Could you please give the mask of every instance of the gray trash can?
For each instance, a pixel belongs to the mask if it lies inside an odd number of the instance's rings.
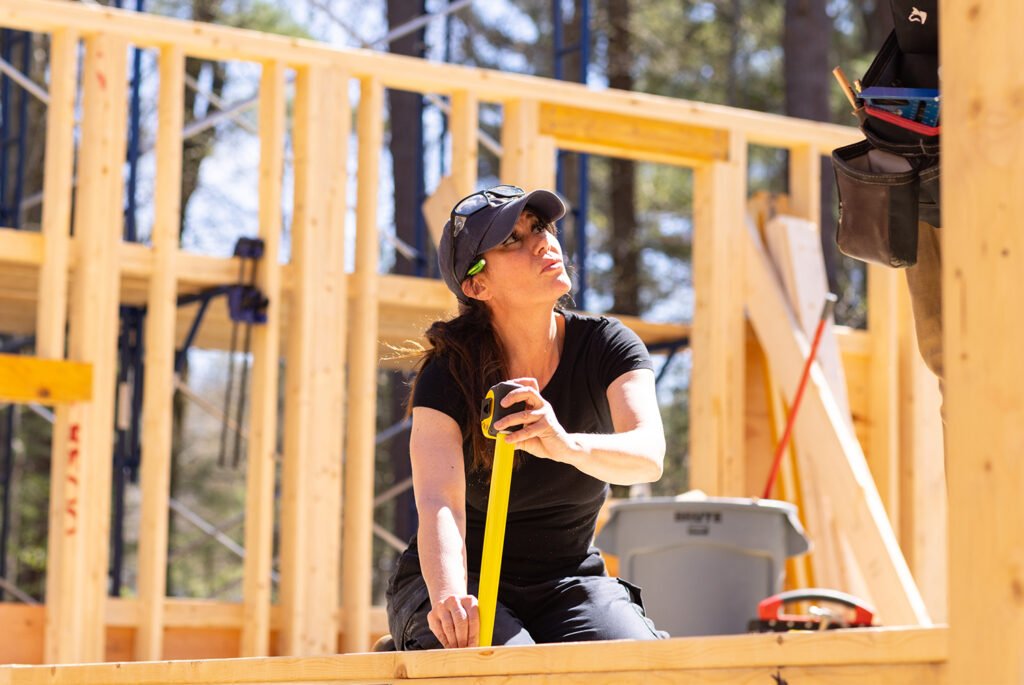
[[[610,506],[610,517],[594,541],[601,550],[620,557],[619,576],[643,588],[644,605],[658,628],[669,632],[672,637],[746,633],[749,621],[757,616],[757,604],[765,598],[782,591],[786,558],[805,553],[811,548],[797,517],[796,506],[782,501],[733,498],[684,499],[664,497],[622,501]]]

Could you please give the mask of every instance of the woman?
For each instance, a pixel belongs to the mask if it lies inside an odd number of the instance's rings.
[[[419,527],[388,585],[388,624],[398,650],[477,646],[480,619],[476,599],[493,445],[480,431],[480,404],[489,386],[507,379],[526,386],[507,395],[504,406],[525,402],[527,408],[493,424],[498,431],[522,424],[505,438],[516,447],[493,640],[493,645],[628,638],[647,639],[666,637],[644,615],[638,589],[606,575],[603,562],[592,542],[597,514],[607,495],[609,483],[628,485],[660,478],[665,447],[650,358],[638,337],[615,319],[581,316],[556,306],[571,288],[554,224],[566,211],[558,196],[542,189],[527,194],[513,186],[495,186],[458,202],[443,233],[438,252],[442,278],[460,301],[460,314],[453,320],[434,323],[425,335],[432,346],[424,353],[411,398],[412,430],[410,448]]]

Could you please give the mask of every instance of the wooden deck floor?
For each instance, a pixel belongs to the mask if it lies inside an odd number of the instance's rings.
[[[207,683],[430,683],[575,683],[620,685],[627,683],[727,683],[863,685],[889,683],[930,685],[944,680],[947,649],[946,628],[875,628],[811,633],[787,633],[681,638],[655,642],[603,642],[407,653],[356,654],[314,657],[289,657],[54,666],[0,666],[0,685],[177,685]]]

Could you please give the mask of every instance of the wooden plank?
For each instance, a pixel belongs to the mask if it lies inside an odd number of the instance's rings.
[[[871,341],[869,388],[870,402],[868,406],[869,442],[865,451],[869,467],[890,520],[895,530],[899,530],[899,470],[900,413],[899,400],[900,390],[897,300],[899,289],[904,288],[902,274],[877,265],[869,265],[867,274],[868,330]]]
[[[138,594],[141,607],[134,655],[137,660],[156,660],[162,658],[168,534],[168,504],[170,485],[174,382],[175,333],[177,285],[176,268],[180,214],[180,182],[182,163],[181,131],[183,126],[184,76],[185,58],[180,46],[168,45],[161,49],[159,57],[160,84],[156,149],[157,160],[154,223],[152,231],[152,269],[145,327],[145,371],[143,393],[141,480],[142,497],[140,529],[147,533],[140,536],[138,554]]]
[[[841,417],[820,368],[814,365],[811,370],[808,383],[795,428],[795,437],[803,443],[816,445],[815,458],[822,466],[819,486],[842,522],[842,529],[863,568],[882,622],[892,625],[909,624],[930,625],[930,620],[923,601],[903,558],[873,482],[861,449],[848,425]],[[773,271],[755,226],[749,224],[742,241],[746,254],[746,303],[749,316],[789,402],[795,393],[809,346],[786,303],[783,287]]]
[[[378,328],[378,282],[379,238],[377,228],[377,193],[380,150],[383,138],[382,122],[383,90],[381,82],[375,78],[361,79],[361,94],[357,116],[357,130],[359,138],[358,191],[356,226],[354,297],[351,335],[349,343],[348,392],[349,421],[346,439],[345,488],[342,575],[343,638],[343,652],[367,651],[368,644],[372,554],[373,486],[378,356],[375,336]]]
[[[788,187],[789,205],[787,213],[810,221],[817,226],[821,220],[821,171],[822,153],[820,147],[813,143],[789,147],[789,182]]]
[[[1021,448],[1024,442],[1024,356],[1024,323],[1018,315],[1018,286],[1024,263],[1020,217],[1024,208],[1024,157],[1020,156],[1023,78],[1017,66],[1024,55],[1024,44],[1014,30],[1024,19],[1022,3],[968,4],[941,2],[940,55],[943,81],[943,181],[942,272],[947,463],[949,495],[950,625],[950,682],[1018,683],[1024,681],[1024,554],[1024,504],[1020,495],[1024,482]]]
[[[828,291],[828,285],[817,222],[792,216],[780,215],[767,222],[765,233],[766,246],[781,276],[791,305],[796,313],[802,329],[808,338],[813,338]],[[830,319],[825,326],[816,358],[821,366],[842,414],[852,424],[847,396],[847,385],[840,358],[838,344],[834,331],[835,327],[834,321]]]
[[[741,233],[746,195],[746,141],[740,134],[731,138],[729,162],[714,162],[696,170],[694,181],[694,244],[693,267],[696,302],[692,327],[693,370],[691,379],[690,422],[690,485],[714,496],[742,496],[745,483],[743,441],[745,358],[744,319],[741,278],[744,254],[736,250]]]
[[[422,209],[427,226],[435,247],[439,245],[444,226],[449,219],[453,207],[461,199],[473,191],[462,193],[456,189],[456,185],[451,176],[443,176],[432,194],[422,203]]]
[[[555,139],[551,136],[539,135],[534,135],[529,145],[528,169],[526,179],[526,187],[533,189],[555,189],[557,185],[557,156],[558,152]]]
[[[910,665],[931,665],[941,672],[947,649],[945,629],[874,629],[682,638],[660,641],[626,641],[554,644],[518,647],[355,654],[331,656],[88,665],[51,667],[3,667],[14,685],[28,685],[37,683],[90,685],[99,683],[153,685],[160,683],[287,682],[392,682],[410,680],[429,682],[445,678],[529,678],[540,673],[547,676],[592,674],[599,683],[603,672],[650,674],[653,679],[666,672],[706,677],[715,682],[752,682],[749,671],[734,679],[727,669],[774,669],[781,666],[799,673],[805,668],[826,667],[824,673],[840,672],[839,667],[859,668],[862,678],[871,673],[881,674]],[[771,682],[766,671],[762,680]]]
[[[451,169],[451,177],[455,193],[458,197],[449,205],[448,210],[461,198],[473,192],[476,188],[478,173],[479,153],[478,155],[479,103],[477,97],[472,91],[461,90],[452,94],[450,119],[452,156]]]
[[[35,402],[47,405],[51,405],[90,400],[92,391],[92,365],[88,363],[45,359],[19,355],[0,354],[0,402],[10,402],[23,403]]]
[[[948,557],[947,490],[940,405],[942,400],[937,378],[926,366],[919,351],[910,306],[909,291],[903,287],[898,295],[899,349],[899,411],[900,431],[899,464],[901,547],[931,615],[936,622],[946,622],[948,614]]]
[[[503,151],[500,163],[500,182],[522,186],[529,191],[534,189],[528,182],[530,170],[531,139],[537,135],[539,104],[535,99],[516,99],[505,102],[502,127],[501,142]]]
[[[5,628],[5,639],[0,641],[0,664],[43,664],[43,637],[45,629],[45,607],[40,605],[30,605],[18,603],[0,603],[0,618]],[[4,682],[1,676],[0,682]]]
[[[187,54],[210,59],[258,61],[275,58],[296,66],[331,62],[347,68],[355,78],[371,76],[381,79],[382,86],[415,92],[448,94],[460,90],[473,91],[481,101],[501,102],[527,97],[560,106],[579,107],[585,102],[587,110],[655,121],[741,132],[753,143],[784,147],[816,143],[823,154],[861,137],[855,128],[664,97],[610,89],[597,92],[581,84],[430,62],[419,59],[357,49],[333,49],[314,42],[203,23],[194,23],[86,4],[71,5],[55,0],[0,0],[0,23],[19,29],[47,32],[65,26],[76,26],[83,34],[98,31],[116,31],[142,47],[158,47],[169,42],[180,45]]]
[[[74,141],[78,34],[72,29],[64,28],[55,32],[51,39],[46,138],[44,165],[42,220],[44,257],[40,270],[35,353],[42,358],[59,359],[64,358],[65,330],[67,319],[67,295],[72,183],[75,147]]]
[[[119,275],[116,249],[122,228],[122,163],[125,155],[126,97],[126,43],[121,39],[100,33],[87,37],[82,76],[81,147],[78,160],[79,185],[76,196],[74,225],[80,254],[74,277],[70,305],[68,359],[93,364],[91,402],[77,404],[58,414],[54,429],[54,464],[51,475],[51,517],[47,579],[47,624],[45,653],[48,663],[100,661],[104,653],[102,605],[106,591],[111,475],[110,458],[114,418]]]
[[[193,22],[89,4],[72,7],[58,0],[35,0],[25,3],[2,0],[0,4],[0,23],[15,28],[40,32],[52,32],[64,27],[76,27],[82,36],[102,32],[124,39],[144,48],[160,48],[169,44],[177,45],[188,55],[218,60],[241,59],[255,62],[264,59],[324,63],[331,58],[331,51],[313,41],[226,27],[204,22]]]
[[[648,118],[592,111],[584,107],[555,104],[542,104],[539,114],[539,133],[555,137],[558,147],[619,157],[635,158],[650,155],[665,156],[688,160],[690,165],[713,161],[726,161],[729,153],[728,135],[725,131],[711,127],[687,125]]]
[[[331,199],[344,207],[345,154],[349,117],[345,76],[313,66],[297,73],[294,111],[295,199],[292,232],[293,282],[288,334],[282,496],[280,605],[283,621],[278,653],[292,655],[332,653],[336,647],[340,548],[342,436],[344,410],[342,399],[343,330],[346,320],[343,268],[344,221],[331,222]]]
[[[802,332],[807,339],[812,339],[818,325],[828,286],[817,223],[794,216],[779,214],[767,221],[764,230],[765,242],[775,268],[784,285],[789,305],[796,314]],[[833,508],[829,505],[817,484],[821,478],[821,466],[815,458],[816,444],[800,442],[794,444],[794,465],[799,463],[802,507],[814,548],[810,558],[816,581],[827,587],[843,588],[852,593],[854,589],[845,582],[841,560],[841,531],[833,535],[834,523]],[[838,345],[834,333],[834,322],[828,321],[823,331],[818,350],[817,359],[831,390],[841,416],[852,427],[846,391],[846,380],[840,360]],[[789,414],[788,406],[777,415],[783,427]],[[812,184],[791,182],[791,187],[808,186]],[[783,380],[775,378],[775,394],[779,393],[778,383]],[[790,212],[798,205],[792,200]]]
[[[243,597],[245,619],[241,643],[242,656],[264,656],[269,654],[271,586],[270,572],[273,548],[275,467],[278,403],[278,373],[280,354],[281,271],[279,257],[285,117],[285,67],[281,61],[271,61],[264,63],[260,87],[260,112],[259,236],[264,242],[264,253],[257,271],[257,285],[269,300],[266,325],[256,326],[253,331],[249,432],[247,459],[245,545]]]
[[[883,682],[904,685],[931,685],[944,681],[945,667],[938,664],[895,664],[882,666],[768,667],[701,670],[688,669],[645,671],[640,672],[611,670],[598,673],[591,672],[546,674],[525,674],[510,676],[460,676],[415,679],[421,685],[459,685],[471,683],[486,685],[511,683],[589,685],[606,685],[670,683],[715,684],[766,682],[795,682],[812,685],[858,685],[864,682]],[[400,677],[387,678],[379,677],[374,682],[400,683],[410,681]],[[336,683],[367,682],[343,677]],[[2,679],[5,673],[0,669],[0,683],[15,682]]]

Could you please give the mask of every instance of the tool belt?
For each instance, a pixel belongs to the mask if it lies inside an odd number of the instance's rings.
[[[835,239],[841,252],[859,260],[895,268],[912,267],[917,261],[918,221],[941,227],[939,148],[938,127],[914,126],[894,115],[886,115],[858,101],[857,114],[865,140],[833,150],[832,159],[839,199],[839,222]],[[938,88],[938,14],[936,0],[891,0],[895,26],[860,82],[862,88],[876,86],[914,88]]]

